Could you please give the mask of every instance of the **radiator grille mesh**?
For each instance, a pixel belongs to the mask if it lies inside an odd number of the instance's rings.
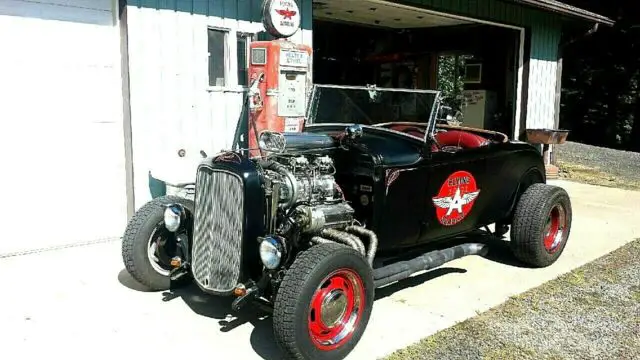
[[[194,278],[204,289],[219,293],[227,293],[233,290],[240,280],[241,260],[243,205],[244,201],[243,183],[240,177],[228,172],[203,167],[197,172],[196,183],[192,267]]]

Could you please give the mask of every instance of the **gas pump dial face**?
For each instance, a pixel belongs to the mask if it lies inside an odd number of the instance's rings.
[[[282,72],[279,81],[278,112],[278,116],[289,117],[302,117],[305,115],[306,81],[306,73],[302,72],[300,73],[290,72],[292,73]]]

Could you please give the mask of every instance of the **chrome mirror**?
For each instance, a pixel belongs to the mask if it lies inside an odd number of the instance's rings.
[[[283,134],[278,132],[268,131],[263,131],[259,137],[259,145],[260,149],[267,152],[278,153],[284,153],[286,146],[286,140]]]
[[[363,136],[363,130],[362,126],[358,124],[348,126],[345,130],[345,133],[346,137],[350,140],[355,140]]]

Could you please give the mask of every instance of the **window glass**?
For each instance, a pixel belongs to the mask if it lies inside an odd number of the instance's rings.
[[[248,86],[248,61],[247,57],[249,41],[249,37],[244,34],[238,34],[237,39],[237,55],[238,77],[238,85],[243,86]]]
[[[225,74],[225,64],[226,48],[225,40],[226,36],[225,31],[213,29],[208,29],[208,41],[209,63],[209,67],[208,71],[209,77],[209,86],[226,86],[227,82]]]

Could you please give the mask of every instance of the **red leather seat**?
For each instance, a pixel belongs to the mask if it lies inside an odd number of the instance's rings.
[[[487,139],[479,135],[464,131],[458,130],[448,130],[448,131],[436,133],[435,137],[438,143],[438,145],[442,147],[447,146],[459,147],[467,149],[480,147],[488,144],[489,142]]]
[[[389,129],[407,134],[417,138],[422,139],[424,138],[425,134],[423,129],[417,126],[413,125],[394,124],[389,126]]]
[[[448,131],[437,132],[435,136],[438,144],[432,147],[432,151],[437,151],[439,147],[459,147],[465,149],[471,149],[487,145],[490,141],[484,137],[473,133],[461,130],[446,130]],[[391,129],[397,131],[403,132],[407,134],[422,139],[425,137],[424,131],[418,127],[410,125],[395,124],[389,127]]]
[[[423,139],[425,135],[424,132],[419,131],[415,130],[408,130],[404,132],[410,135],[418,138]]]
[[[389,129],[396,131],[401,132],[407,133],[413,135],[413,136],[424,137],[424,130],[419,127],[414,125],[397,124],[393,124],[389,126]]]

